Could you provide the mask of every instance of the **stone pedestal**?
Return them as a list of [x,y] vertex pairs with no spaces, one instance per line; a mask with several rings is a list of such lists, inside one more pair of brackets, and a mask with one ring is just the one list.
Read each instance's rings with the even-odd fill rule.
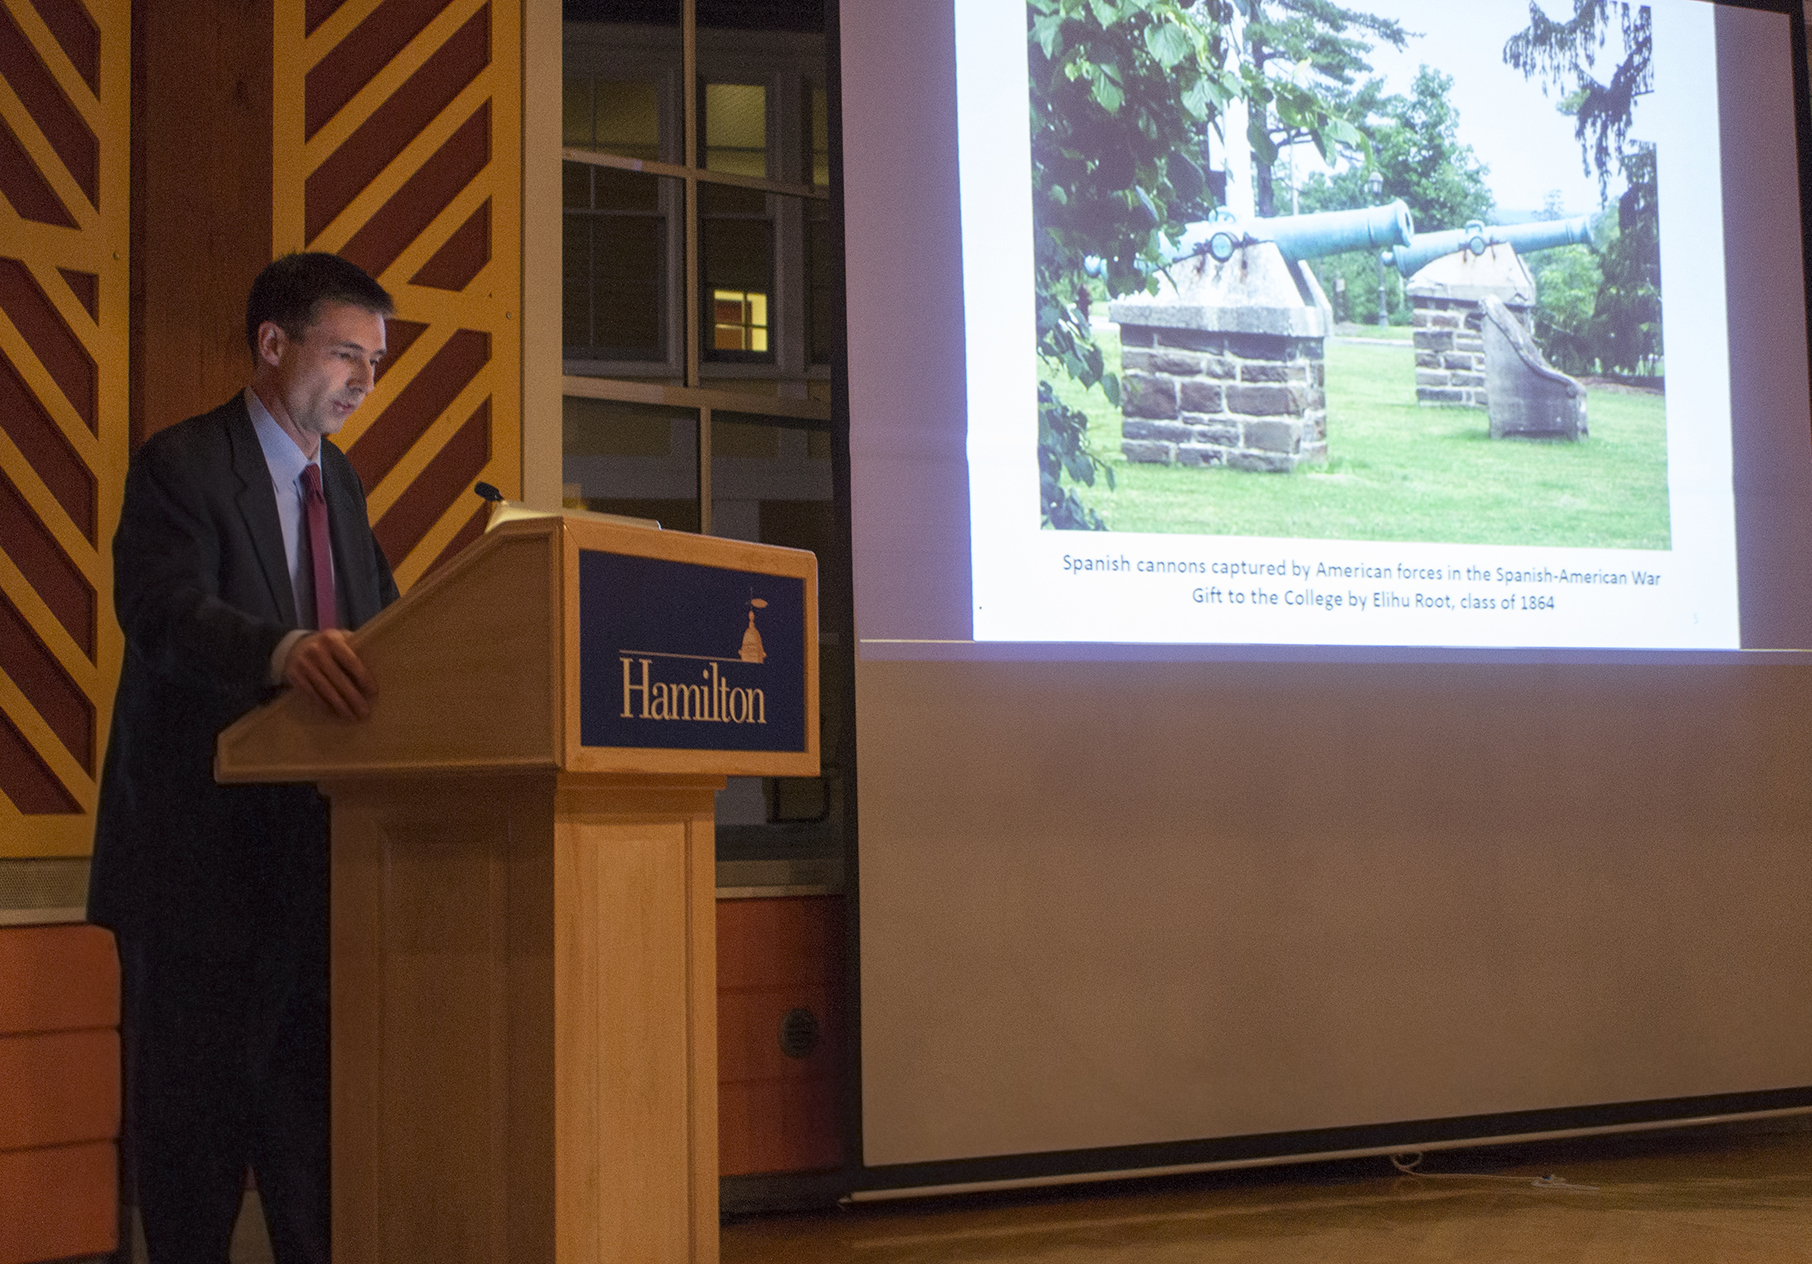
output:
[[1239,248],[1225,264],[1205,256],[1172,267],[1172,281],[1156,299],[1115,302],[1109,312],[1120,328],[1122,350],[1123,453],[1133,462],[1201,467],[1222,466],[1261,472],[1289,472],[1301,464],[1326,462],[1325,339],[1332,320],[1327,301],[1305,266],[1290,267],[1272,243],[1258,242]]
[[1485,354],[1490,395],[1489,416],[1491,436],[1577,440],[1587,436],[1586,392],[1582,384],[1548,365],[1522,321],[1497,299],[1488,297],[1482,302]]
[[1417,398],[1424,405],[1488,408],[1489,390],[1486,371],[1482,303],[1487,296],[1495,298],[1528,327],[1536,296],[1535,284],[1525,265],[1508,244],[1493,244],[1481,256],[1465,251],[1442,257],[1417,272],[1407,287],[1414,314]]

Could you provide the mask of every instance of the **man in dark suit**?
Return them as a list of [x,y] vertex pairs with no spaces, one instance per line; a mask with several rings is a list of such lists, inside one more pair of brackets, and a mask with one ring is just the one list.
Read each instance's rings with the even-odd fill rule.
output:
[[287,684],[353,723],[367,715],[377,692],[348,635],[398,595],[389,566],[370,531],[362,486],[343,454],[329,441],[372,388],[392,299],[359,267],[329,254],[297,254],[277,260],[254,281],[245,322],[254,365],[249,388],[218,408],[157,433],[133,455],[114,550],[115,606],[127,643],[102,782],[89,901],[89,919],[117,932],[133,1078],[139,1205],[153,1264],[225,1264],[248,1165],[257,1178],[277,1264],[325,1264],[329,1258],[327,1134],[327,815],[312,786],[216,785],[211,773],[219,731]]

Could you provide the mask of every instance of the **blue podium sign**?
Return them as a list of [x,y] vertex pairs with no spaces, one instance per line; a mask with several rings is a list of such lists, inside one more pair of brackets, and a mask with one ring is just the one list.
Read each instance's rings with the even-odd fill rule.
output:
[[580,741],[584,747],[775,752],[807,751],[806,596],[803,579],[580,548],[578,553]]

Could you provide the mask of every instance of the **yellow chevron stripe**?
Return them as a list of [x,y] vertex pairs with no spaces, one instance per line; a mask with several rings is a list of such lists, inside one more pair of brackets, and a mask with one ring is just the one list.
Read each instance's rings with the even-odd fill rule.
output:
[[[0,239],[6,243],[4,251],[8,256],[29,260],[53,259],[59,266],[96,274],[105,278],[110,267],[117,266],[105,232],[49,225],[21,218],[4,198],[0,198]],[[102,187],[103,201],[107,200],[107,181],[103,175]],[[103,216],[99,223],[104,229],[109,224]]]
[[[429,287],[412,286],[405,281],[387,287],[398,302],[400,317],[433,326],[447,325],[489,330],[496,335],[498,327],[485,323],[494,314],[500,322],[504,311],[514,311],[511,302],[515,296],[501,278],[497,278],[481,293],[475,284],[470,293],[464,295]],[[493,257],[486,270],[507,267],[508,258],[499,247],[504,241],[496,232],[498,210],[493,200]],[[481,195],[471,203],[473,208],[483,199]],[[416,347],[424,345],[418,340]]]
[[92,471],[97,468],[102,458],[102,442],[90,431],[49,373],[39,361],[23,337],[4,312],[0,310],[0,350],[9,358],[30,391],[36,396],[83,463]]
[[[304,0],[275,0],[274,241],[277,249],[340,250],[487,100],[492,112],[491,163],[407,246],[380,279],[397,299],[399,318],[428,325],[339,438],[342,448],[353,447],[455,332],[465,328],[490,334],[492,359],[368,495],[372,519],[378,520],[391,508],[486,397],[490,398],[493,455],[482,476],[519,496],[521,469],[520,371],[520,10],[509,0],[491,6],[492,61],[312,242],[303,243],[304,181],[474,15],[485,0],[453,0],[311,140],[304,142],[304,76],[376,10],[381,0],[351,0],[308,37],[303,37]],[[491,258],[462,295],[408,284],[408,280],[489,197],[491,204]],[[408,589],[457,532],[470,512],[460,497],[397,567],[399,585]]]
[[[86,655],[7,554],[0,550],[0,590],[14,605],[82,692],[92,701],[97,701],[110,691],[112,683],[100,666],[88,662]],[[109,612],[99,611],[104,619]]]
[[69,60],[50,29],[41,19],[34,6],[24,0],[0,0],[11,15],[69,101],[93,128],[98,128],[99,106],[94,93]]
[[[449,4],[318,132],[302,144],[301,158],[305,172],[311,174],[386,102],[484,4],[487,0],[450,0]],[[493,20],[493,61],[496,55],[496,28]]]
[[[339,251],[439,149],[493,94],[493,76],[487,69],[459,94],[451,105],[426,126],[378,176],[372,180],[309,245],[309,249]],[[297,183],[297,203],[301,203],[301,183]],[[495,106],[493,102],[493,130],[496,126]],[[302,227],[299,214],[296,227]],[[491,162],[497,161],[494,149]]]
[[23,495],[29,508],[91,586],[100,594],[112,576],[109,553],[110,535],[97,531],[97,547],[90,545],[8,435],[0,430],[0,467]]
[[302,0],[277,0],[275,19],[280,48],[287,34],[297,56],[297,63],[304,73],[347,37],[379,7],[383,0],[347,0],[309,36],[303,35],[306,18],[306,8]]
[[[335,442],[343,451],[351,448],[461,326],[457,313],[442,320],[425,316],[418,312],[399,310],[400,318],[429,325],[411,347],[406,358],[398,361],[336,437]],[[396,296],[401,309],[401,296]]]
[[[401,307],[406,292],[412,296],[419,291],[433,288],[410,286],[408,281],[446,242],[488,198],[494,198],[492,174],[489,167],[455,196],[385,272],[381,280],[398,300],[400,310],[410,311]],[[481,294],[481,286],[488,285],[500,262],[493,242],[492,259],[474,276],[466,295],[457,296],[469,312],[474,302],[470,295]],[[481,308],[489,305],[481,298],[476,300]],[[495,316],[501,319],[501,307]]]
[[93,812],[96,800],[97,783],[70,753],[61,740],[31,704],[24,694],[0,665],[0,708],[19,730],[29,744],[85,812]]
[[[477,496],[463,495],[456,498],[409,556],[395,569],[399,589],[412,586],[453,540],[478,506]],[[497,483],[501,463],[494,457],[477,476],[478,480]],[[494,404],[493,409],[493,447],[495,451],[497,433]]]
[[[390,509],[440,450],[486,398],[494,393],[493,374],[481,371],[454,399],[448,407],[401,457],[394,468],[374,488],[368,489],[368,503],[371,520],[375,523]],[[493,401],[493,446],[496,439],[495,401]]]
[[0,793],[0,858],[33,858],[78,857],[88,855],[92,848],[93,821],[91,815],[28,816],[20,812],[4,795]]
[[[23,221],[11,207],[0,203],[0,229],[8,256],[22,259],[65,322],[97,363],[97,436],[89,431],[9,320],[0,316],[0,346],[97,482],[97,547],[89,545],[10,438],[0,432],[0,466],[22,494],[28,507],[95,590],[97,606],[96,662],[91,663],[9,557],[0,552],[0,588],[95,707],[97,752],[105,750],[112,692],[123,653],[123,639],[111,611],[112,578],[108,544],[118,523],[127,459],[130,73],[130,0],[84,0],[99,30],[101,79],[98,99],[73,68],[29,2],[1,0],[100,142],[99,194],[103,210],[96,214],[10,86],[0,82],[0,112],[79,226],[72,230]],[[0,794],[0,857],[84,855],[91,846],[95,785],[0,666],[0,707],[83,809],[79,814],[26,816]],[[98,276],[100,320],[92,318],[56,272],[59,267]]]
[[62,202],[82,232],[91,231],[98,226],[100,218],[75,180],[7,81],[0,77],[0,116],[4,117],[34,165]]

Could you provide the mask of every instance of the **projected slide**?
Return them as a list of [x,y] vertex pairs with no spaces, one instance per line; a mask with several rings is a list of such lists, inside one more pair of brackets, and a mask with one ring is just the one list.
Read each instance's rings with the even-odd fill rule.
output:
[[974,639],[978,641],[1674,649],[1739,648],[1737,543],[1714,9],[1695,0],[1607,6],[1587,31],[1568,2],[1538,21],[1526,0],[1348,0],[1341,6],[1168,6],[1125,0],[963,0],[956,21]]

